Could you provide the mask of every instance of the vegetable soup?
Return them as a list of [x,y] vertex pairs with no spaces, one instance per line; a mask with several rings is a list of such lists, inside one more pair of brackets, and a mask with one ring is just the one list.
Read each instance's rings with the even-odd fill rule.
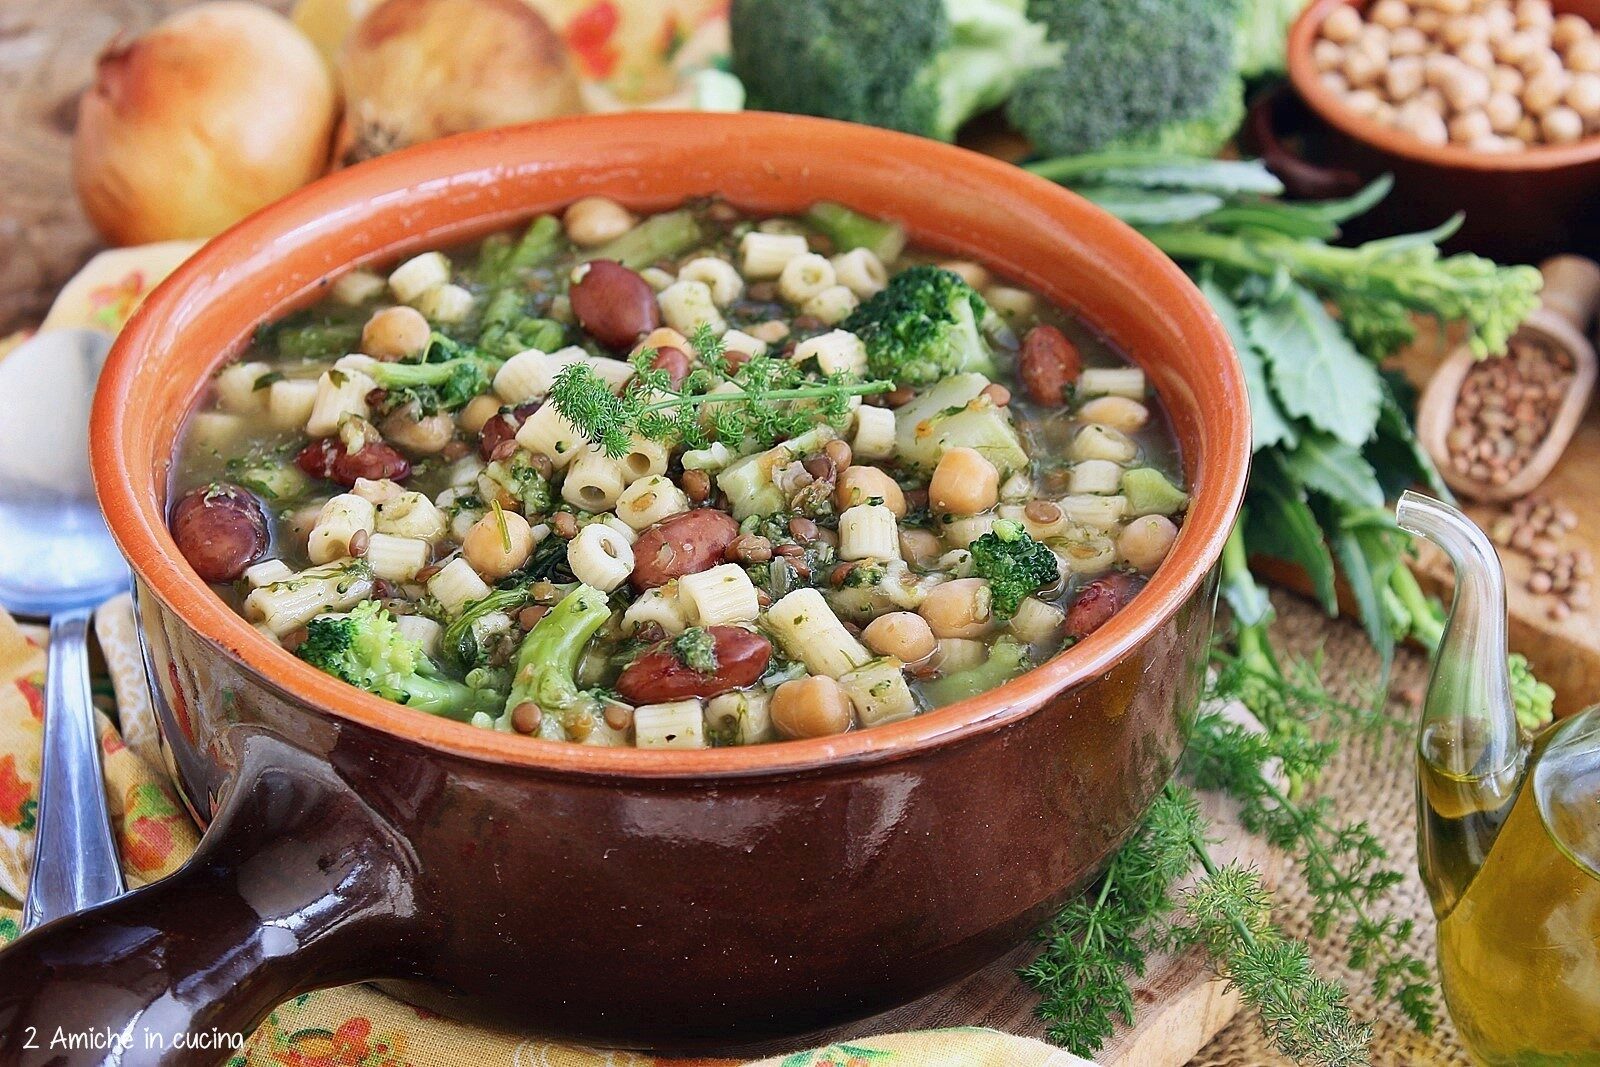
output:
[[716,200],[638,219],[617,203],[593,197],[472,246],[417,255],[382,273],[360,268],[335,279],[317,305],[262,328],[186,425],[175,471],[170,530],[188,562],[268,638],[346,682],[429,714],[552,740],[657,748],[696,748],[824,736],[895,721],[992,689],[1088,635],[1128,604],[1170,550],[1187,501],[1173,437],[1142,373],[1084,325],[982,268],[906,248],[900,227],[821,202],[800,217],[751,218]]

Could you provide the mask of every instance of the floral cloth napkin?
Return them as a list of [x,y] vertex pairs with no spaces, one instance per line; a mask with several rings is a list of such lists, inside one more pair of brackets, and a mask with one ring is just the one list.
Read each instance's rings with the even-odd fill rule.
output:
[[[362,985],[308,993],[281,1006],[226,1062],[229,1067],[458,1067],[730,1067],[743,1061],[709,1059],[668,1061],[645,1055],[562,1046],[457,1023],[410,1006]],[[199,837],[166,774],[140,662],[131,599],[125,595],[99,608],[94,624],[110,683],[97,689],[98,723],[108,801],[129,887],[137,887],[174,871],[195,849]],[[44,629],[19,624],[0,610],[0,945],[16,938],[34,845],[43,718]],[[760,1061],[760,1067],[1080,1067],[1088,1062],[1036,1041],[987,1029],[960,1028],[873,1037]]]

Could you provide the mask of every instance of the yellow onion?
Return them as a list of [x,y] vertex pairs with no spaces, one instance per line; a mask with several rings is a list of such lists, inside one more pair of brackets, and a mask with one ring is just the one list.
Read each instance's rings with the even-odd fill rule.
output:
[[89,219],[111,243],[128,244],[211,236],[249,213],[312,180],[325,170],[337,111],[333,81],[314,47],[288,20],[260,6],[240,0],[221,0],[181,11],[133,42],[114,42],[98,59],[94,84],[81,97],[73,151],[74,182]]
[[346,40],[339,67],[346,108],[338,155],[349,163],[393,149],[451,134],[577,113],[582,108],[576,71],[560,37],[539,14],[519,0],[385,0],[360,22]]
[[332,70],[336,70],[339,53],[349,33],[376,4],[379,0],[298,0],[291,12],[291,20],[312,42]]

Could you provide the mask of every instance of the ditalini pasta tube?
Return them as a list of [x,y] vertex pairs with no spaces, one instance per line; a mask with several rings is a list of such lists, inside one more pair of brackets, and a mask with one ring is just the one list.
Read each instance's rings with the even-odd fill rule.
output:
[[803,588],[791,592],[773,604],[764,615],[766,627],[790,657],[804,664],[810,673],[826,675],[836,679],[871,660],[872,656],[839,620],[817,589]]

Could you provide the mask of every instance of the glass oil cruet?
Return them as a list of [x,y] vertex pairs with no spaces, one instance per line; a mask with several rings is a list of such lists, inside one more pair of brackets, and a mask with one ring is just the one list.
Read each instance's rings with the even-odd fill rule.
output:
[[1555,723],[1529,742],[1518,733],[1507,666],[1504,574],[1489,538],[1454,506],[1409,491],[1396,507],[1400,528],[1437,544],[1452,561],[1457,579],[1454,600],[1432,673],[1418,738],[1419,866],[1438,921],[1438,955],[1444,993],[1461,1038],[1481,1065],[1600,1065],[1600,705]]

